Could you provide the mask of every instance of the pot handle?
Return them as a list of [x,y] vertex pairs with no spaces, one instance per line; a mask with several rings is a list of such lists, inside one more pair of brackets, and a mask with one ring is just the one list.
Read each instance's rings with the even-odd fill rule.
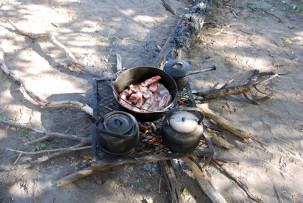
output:
[[[102,118],[98,120],[94,125],[95,130],[100,133],[106,134],[106,135],[118,138],[119,138],[125,139],[134,135],[131,134],[120,134],[108,131],[98,127],[97,124],[98,123],[102,120]],[[135,125],[133,124],[130,128],[130,130],[134,130],[133,129]]]
[[169,123],[167,119],[170,115],[171,114],[176,111],[184,111],[193,112],[197,112],[199,113],[201,117],[198,122],[198,126],[200,124],[205,117],[205,116],[202,110],[196,107],[178,107],[180,108],[175,108],[171,110],[167,113],[165,118],[168,125]]

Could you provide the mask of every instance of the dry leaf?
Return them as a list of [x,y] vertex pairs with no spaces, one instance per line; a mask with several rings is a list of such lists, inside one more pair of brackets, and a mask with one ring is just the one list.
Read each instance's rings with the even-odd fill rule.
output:
[[91,160],[91,155],[87,156],[85,156],[83,157],[87,160]]
[[286,38],[284,42],[287,44],[292,44],[291,40],[287,38]]
[[294,25],[292,25],[288,27],[290,28],[288,29],[298,29],[298,26]]

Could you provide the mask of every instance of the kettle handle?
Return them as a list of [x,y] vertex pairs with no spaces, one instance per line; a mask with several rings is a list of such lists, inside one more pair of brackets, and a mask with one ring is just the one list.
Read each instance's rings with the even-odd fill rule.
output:
[[[99,119],[99,120],[95,122],[94,127],[96,131],[107,135],[110,136],[114,137],[119,138],[125,139],[132,136],[132,134],[123,134],[123,135],[116,133],[108,131],[98,127],[97,124],[98,123],[102,120],[104,119],[102,118]],[[133,129],[135,125],[133,124],[130,128],[129,130],[132,130]]]
[[202,110],[196,107],[177,107],[179,108],[175,108],[171,110],[167,113],[165,118],[168,125],[169,123],[167,119],[169,116],[171,114],[176,111],[184,111],[193,112],[197,112],[199,113],[201,117],[198,122],[198,126],[200,124],[205,117],[205,116]]

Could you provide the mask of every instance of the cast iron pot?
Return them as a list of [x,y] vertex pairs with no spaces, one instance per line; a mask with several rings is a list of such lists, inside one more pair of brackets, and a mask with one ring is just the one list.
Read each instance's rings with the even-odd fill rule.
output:
[[[198,145],[200,141],[203,132],[203,128],[202,121],[204,118],[204,114],[199,108],[189,107],[182,108],[175,108],[169,111],[166,116],[162,124],[162,138],[165,144],[170,150],[174,152],[187,153],[193,151]],[[200,118],[199,118],[193,113],[200,113]]]
[[[169,109],[173,107],[176,99],[177,91],[178,93],[177,86],[173,78],[162,70],[152,67],[137,67],[131,68],[126,70],[119,75],[114,82],[112,86],[115,99],[124,110],[130,113],[136,117],[136,119],[142,122],[153,121],[157,120],[163,117],[167,113]],[[156,75],[161,76],[161,80],[158,81],[163,84],[168,90],[172,96],[172,101],[167,107],[160,111],[150,111],[140,112],[128,109],[119,103],[119,94],[127,87],[132,84],[140,83]]]
[[133,152],[135,148],[139,142],[139,129],[138,124],[134,116],[126,112],[120,111],[114,111],[107,114],[102,118],[97,121],[94,126],[97,133],[98,139],[103,151],[111,155],[125,155]]
[[182,91],[185,87],[188,81],[188,76],[191,68],[189,64],[185,61],[183,60],[175,59],[167,62],[164,67],[164,71],[170,75],[175,81],[177,85],[179,91]]

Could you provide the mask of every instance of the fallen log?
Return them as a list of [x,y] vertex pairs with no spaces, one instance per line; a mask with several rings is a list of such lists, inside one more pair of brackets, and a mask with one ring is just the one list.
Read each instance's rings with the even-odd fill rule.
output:
[[204,20],[211,4],[212,0],[196,0],[193,5],[186,14],[182,16],[177,25],[168,39],[162,48],[155,62],[154,67],[158,68],[163,69],[166,61],[174,58],[179,59],[186,59],[186,53],[192,46],[198,34],[202,28],[204,23]]
[[182,158],[183,162],[187,164],[189,166],[193,173],[196,180],[201,188],[204,192],[209,198],[212,202],[217,203],[226,203],[226,201],[222,195],[215,190],[215,189],[210,182],[210,180],[204,176],[202,172],[199,168],[193,161],[188,158]]

